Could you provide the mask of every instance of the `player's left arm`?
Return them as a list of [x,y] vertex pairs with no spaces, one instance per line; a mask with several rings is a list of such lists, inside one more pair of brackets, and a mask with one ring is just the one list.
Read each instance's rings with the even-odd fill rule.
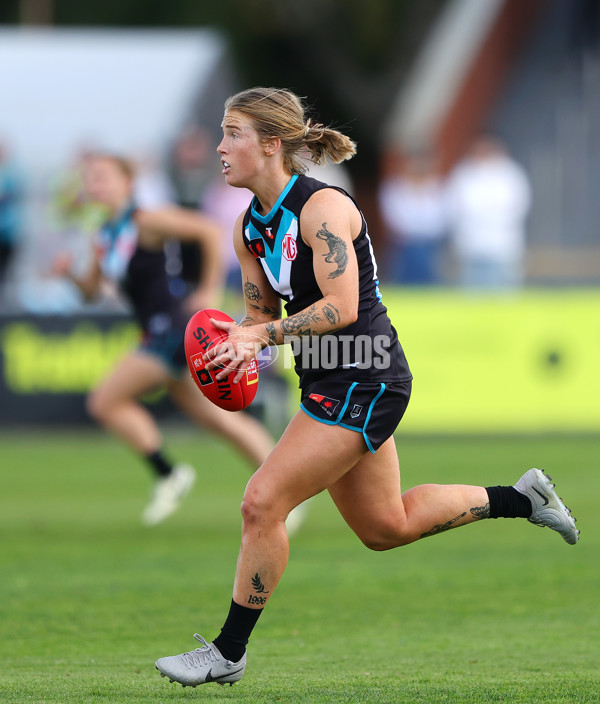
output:
[[194,308],[201,308],[215,303],[221,292],[224,279],[224,266],[222,250],[223,229],[212,219],[199,212],[177,207],[169,207],[153,211],[141,211],[136,214],[136,220],[140,228],[140,232],[148,246],[157,248],[162,246],[166,240],[176,239],[182,242],[198,243],[202,250],[202,269],[200,273],[200,287],[190,297],[194,302]]

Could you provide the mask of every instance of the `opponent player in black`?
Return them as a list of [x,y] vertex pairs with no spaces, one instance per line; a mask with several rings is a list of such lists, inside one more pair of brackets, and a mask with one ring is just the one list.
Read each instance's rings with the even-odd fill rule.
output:
[[[233,683],[243,676],[246,663],[245,647],[262,609],[274,591],[287,563],[288,543],[284,523],[287,513],[302,501],[327,489],[344,519],[368,548],[383,551],[484,518],[523,517],[558,531],[569,544],[577,542],[578,532],[568,510],[556,495],[548,477],[535,468],[526,472],[514,487],[484,487],[463,485],[421,485],[401,493],[398,459],[393,433],[407,406],[411,384],[410,370],[378,292],[376,267],[364,217],[346,193],[302,175],[306,168],[298,154],[309,152],[315,162],[345,160],[355,153],[355,144],[339,132],[305,120],[303,104],[292,92],[256,87],[228,99],[222,124],[224,136],[218,148],[226,181],[233,186],[248,188],[256,194],[248,211],[238,218],[233,237],[242,270],[247,316],[241,324],[215,323],[230,334],[228,340],[207,353],[211,366],[226,365],[221,376],[237,368],[239,378],[259,347],[292,342],[302,391],[301,406],[270,455],[249,481],[242,504],[242,542],[229,614],[219,636],[210,644],[197,636],[204,646],[188,653],[159,659],[155,665],[164,676],[190,686],[212,681]],[[280,312],[280,299],[285,300],[288,317],[273,319],[273,312]]]
[[[133,201],[134,171],[129,162],[117,156],[100,154],[88,160],[84,173],[84,185],[87,197],[107,208],[108,219],[94,241],[90,267],[81,275],[75,274],[71,255],[59,254],[54,263],[54,272],[73,281],[88,300],[96,297],[105,281],[116,283],[127,298],[144,336],[139,347],[119,362],[88,397],[88,411],[97,421],[126,442],[149,463],[156,478],[152,499],[143,514],[143,520],[148,526],[161,522],[175,510],[194,482],[195,472],[189,465],[172,463],[163,450],[163,440],[154,418],[138,400],[142,394],[164,385],[172,399],[186,414],[200,425],[215,431],[230,441],[257,467],[272,449],[273,442],[265,428],[252,417],[243,413],[229,413],[213,405],[197,390],[188,372],[183,343],[185,327],[192,311],[214,304],[222,280],[220,229],[212,220],[194,211],[173,207],[153,211],[139,210]],[[171,293],[165,266],[164,242],[169,238],[200,244],[204,253],[200,287],[190,297],[185,305]]]

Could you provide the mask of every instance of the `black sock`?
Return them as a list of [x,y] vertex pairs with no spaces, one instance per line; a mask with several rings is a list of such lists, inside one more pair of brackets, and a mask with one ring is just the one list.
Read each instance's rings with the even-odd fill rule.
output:
[[533,507],[530,499],[525,495],[516,490],[513,486],[497,486],[486,488],[489,499],[490,510],[489,517],[494,518],[504,517],[507,518],[515,518],[517,517],[528,518],[532,515]]
[[229,613],[220,634],[213,642],[223,656],[227,659],[233,662],[237,662],[241,659],[245,652],[250,635],[263,609],[251,609],[247,607],[239,605],[232,600]]
[[164,456],[161,450],[158,450],[145,456],[151,466],[154,473],[159,477],[167,477],[172,473],[173,465]]

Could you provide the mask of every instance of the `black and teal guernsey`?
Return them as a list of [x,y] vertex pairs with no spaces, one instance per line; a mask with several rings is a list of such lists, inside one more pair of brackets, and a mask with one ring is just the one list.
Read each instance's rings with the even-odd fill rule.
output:
[[138,228],[134,218],[136,209],[134,205],[130,205],[101,228],[96,239],[96,245],[101,271],[106,278],[116,283],[129,301],[136,319],[145,333],[162,334],[172,329],[184,329],[188,318],[179,299],[174,296],[170,290],[165,257],[163,249],[152,250],[142,247],[138,241]]
[[[353,242],[358,263],[359,279],[359,304],[357,321],[348,326],[321,338],[304,336],[294,345],[295,367],[302,388],[322,377],[333,373],[354,381],[402,382],[413,379],[405,356],[381,299],[376,262],[363,213],[360,235]],[[314,275],[312,248],[303,241],[300,225],[300,215],[305,204],[314,193],[325,188],[334,188],[350,198],[344,190],[303,175],[293,175],[269,213],[261,216],[259,200],[254,197],[243,218],[243,242],[261,267],[274,291],[285,301],[286,312],[290,316],[310,306],[324,297]],[[325,256],[331,256],[334,264],[335,252]]]

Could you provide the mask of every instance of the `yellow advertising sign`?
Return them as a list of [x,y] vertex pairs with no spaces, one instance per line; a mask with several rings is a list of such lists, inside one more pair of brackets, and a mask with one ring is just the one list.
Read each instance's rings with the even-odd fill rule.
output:
[[383,299],[407,356],[414,378],[412,399],[400,428],[408,432],[485,432],[600,431],[600,291],[564,290],[525,292],[509,296],[476,296],[454,291],[415,292],[390,288],[383,291]]

